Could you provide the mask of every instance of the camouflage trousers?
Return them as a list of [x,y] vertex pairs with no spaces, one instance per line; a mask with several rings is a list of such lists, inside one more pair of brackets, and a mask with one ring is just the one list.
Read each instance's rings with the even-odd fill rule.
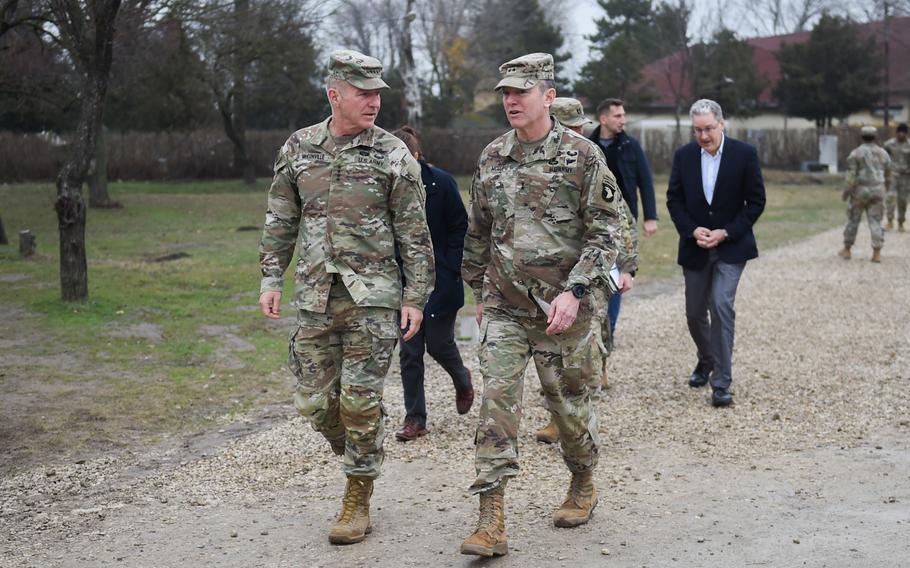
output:
[[892,179],[891,190],[886,193],[885,200],[886,215],[889,222],[893,222],[895,215],[895,203],[897,211],[897,219],[899,223],[904,223],[906,219],[906,213],[908,201],[908,197],[910,197],[910,174],[895,174]]
[[332,286],[326,314],[298,310],[298,328],[291,334],[289,349],[289,367],[297,379],[294,401],[295,407],[334,448],[344,447],[343,471],[347,476],[378,477],[383,459],[383,442],[384,438],[382,398],[384,382],[399,336],[396,310],[373,307],[360,307],[355,304],[344,285],[339,283]]
[[540,314],[533,317],[513,315],[497,309],[486,309],[481,327],[480,368],[485,385],[480,410],[480,421],[475,436],[475,464],[477,476],[469,491],[479,493],[499,486],[502,479],[517,475],[519,470],[518,435],[522,412],[522,397],[524,389],[524,372],[529,359],[533,358],[548,409],[560,435],[560,448],[567,467],[574,473],[594,469],[598,456],[598,420],[590,386],[592,376],[601,370],[601,354],[593,339],[594,327],[590,319],[578,321],[563,335],[546,336],[546,314]]
[[884,243],[884,230],[882,224],[882,219],[884,211],[883,202],[883,191],[868,188],[858,187],[850,198],[847,211],[848,222],[844,231],[844,242],[846,246],[851,246],[855,243],[856,237],[862,214],[865,210],[871,234],[872,248],[881,248]]

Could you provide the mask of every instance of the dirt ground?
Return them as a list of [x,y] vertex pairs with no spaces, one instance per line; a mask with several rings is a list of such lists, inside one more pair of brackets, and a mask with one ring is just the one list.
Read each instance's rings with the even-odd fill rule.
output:
[[[883,265],[872,265],[863,255],[869,235],[861,235],[854,261],[834,258],[841,233],[832,231],[772,252],[749,264],[738,294],[737,347],[734,363],[736,407],[711,409],[705,391],[684,385],[694,357],[685,327],[678,281],[636,291],[624,303],[618,346],[611,363],[612,386],[600,402],[602,444],[596,478],[601,501],[590,524],[574,529],[554,529],[549,516],[562,499],[568,476],[556,448],[535,443],[532,431],[544,423],[533,368],[526,379],[521,475],[509,486],[506,503],[511,553],[494,561],[458,555],[458,546],[476,521],[476,499],[465,492],[473,477],[472,434],[478,410],[460,418],[453,410],[451,384],[436,365],[428,365],[429,436],[405,445],[393,440],[403,414],[398,374],[391,372],[387,386],[387,457],[373,497],[374,532],[362,543],[341,548],[329,545],[325,532],[338,508],[343,481],[337,460],[287,403],[268,407],[235,422],[192,437],[175,437],[155,446],[46,461],[0,480],[0,566],[87,567],[252,566],[520,566],[525,567],[662,566],[861,566],[865,568],[910,566],[910,322],[910,235],[889,235]],[[27,444],[29,432],[0,430],[8,444]],[[465,361],[476,370],[475,347],[464,345]],[[3,399],[4,414],[18,401]]]

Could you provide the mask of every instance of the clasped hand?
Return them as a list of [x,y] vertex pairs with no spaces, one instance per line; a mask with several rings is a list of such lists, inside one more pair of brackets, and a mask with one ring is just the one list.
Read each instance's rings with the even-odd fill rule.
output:
[[716,247],[725,240],[723,229],[718,229],[710,230],[704,227],[698,227],[693,231],[693,236],[700,247],[707,249],[715,248]]

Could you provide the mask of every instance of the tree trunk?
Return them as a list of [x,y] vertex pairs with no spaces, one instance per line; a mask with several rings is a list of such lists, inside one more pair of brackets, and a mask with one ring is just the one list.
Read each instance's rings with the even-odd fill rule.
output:
[[95,149],[97,129],[101,119],[111,66],[115,23],[121,0],[97,0],[88,9],[93,13],[87,14],[78,0],[55,3],[55,19],[69,46],[68,51],[80,72],[81,84],[80,93],[81,105],[72,149],[57,178],[57,196],[55,202],[60,238],[60,263],[61,297],[64,301],[85,301],[88,297],[88,281],[85,239],[86,207],[81,193]]
[[111,199],[108,192],[108,185],[107,168],[108,160],[107,133],[103,125],[103,120],[100,119],[96,125],[96,139],[94,156],[89,183],[89,206],[92,208],[115,208],[121,205]]
[[2,217],[0,217],[0,245],[5,245],[9,244],[8,238],[6,234],[2,219]]
[[422,115],[422,101],[414,61],[412,45],[411,23],[416,16],[414,12],[414,0],[407,0],[401,46],[401,73],[404,85],[402,102],[404,107],[403,112],[406,123],[416,128],[420,126]]

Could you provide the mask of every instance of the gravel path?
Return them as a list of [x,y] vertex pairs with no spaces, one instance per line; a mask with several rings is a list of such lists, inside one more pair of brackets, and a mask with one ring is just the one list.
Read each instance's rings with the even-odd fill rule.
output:
[[[426,566],[839,566],[890,567],[910,564],[910,242],[910,234],[888,234],[882,265],[869,263],[869,236],[861,231],[854,261],[845,262],[835,256],[842,235],[834,230],[763,255],[747,267],[738,292],[738,320],[734,370],[735,408],[711,409],[708,389],[691,390],[684,381],[696,361],[684,322],[682,289],[656,294],[643,287],[624,302],[617,350],[611,362],[612,387],[600,403],[603,446],[597,476],[602,501],[591,524],[572,530],[552,528],[549,515],[561,500],[568,477],[555,448],[534,443],[533,430],[544,423],[533,370],[528,372],[522,439],[522,475],[510,485],[507,497],[510,555],[494,561],[473,560],[456,552],[475,521],[476,499],[464,491],[473,478],[472,436],[478,409],[463,418],[455,414],[450,381],[435,364],[428,364],[429,437],[407,444],[396,443],[391,435],[404,416],[397,370],[387,381],[387,459],[374,496],[375,531],[364,543],[347,547],[330,547],[324,534],[337,509],[344,483],[337,462],[320,438],[286,406],[272,408],[205,436],[140,452],[84,462],[52,464],[0,481],[0,566]],[[468,345],[465,359],[476,370],[475,350]]]

